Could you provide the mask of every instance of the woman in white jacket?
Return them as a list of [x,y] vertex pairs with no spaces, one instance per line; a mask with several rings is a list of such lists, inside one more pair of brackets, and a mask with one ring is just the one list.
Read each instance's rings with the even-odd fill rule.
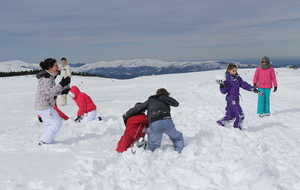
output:
[[[69,64],[67,63],[67,59],[63,57],[64,58],[61,58],[62,67],[61,69],[60,76],[62,80],[62,78],[71,77],[71,70]],[[66,106],[67,104],[67,97],[68,91],[69,89],[62,91],[61,96],[61,104],[62,106]],[[70,87],[69,84],[68,86]]]
[[63,78],[57,86],[55,83],[55,79],[58,73],[57,71],[59,68],[56,60],[52,58],[48,58],[41,62],[40,61],[40,66],[42,69],[36,76],[38,79],[38,83],[36,96],[35,101],[35,110],[37,114],[41,116],[44,124],[44,131],[42,135],[39,140],[39,145],[51,143],[54,139],[54,137],[60,129],[62,125],[62,119],[54,108],[55,102],[54,97],[60,94],[62,90],[65,90],[70,82],[70,77]]

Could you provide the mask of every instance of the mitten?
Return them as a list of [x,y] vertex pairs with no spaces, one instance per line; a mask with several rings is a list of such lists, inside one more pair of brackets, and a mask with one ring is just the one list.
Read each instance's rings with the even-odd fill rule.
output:
[[78,123],[82,120],[82,116],[77,116],[77,117],[74,121]]
[[125,116],[125,115],[124,113],[122,116],[125,126],[128,118]]
[[217,78],[216,83],[220,85],[220,87],[225,87],[225,85],[223,81],[219,79],[218,80]]
[[41,117],[38,117],[38,119],[40,122],[44,122],[43,121]]
[[61,95],[68,94],[68,93],[70,89],[71,88],[68,88],[64,90],[61,92]]
[[255,88],[257,84],[255,83],[253,83],[253,87]]
[[60,83],[59,84],[63,87],[69,85],[70,83],[71,78],[69,76],[65,78],[63,77]]
[[274,88],[273,92],[276,92],[277,90],[277,86],[275,87]]
[[253,92],[259,94],[261,96],[263,96],[263,93],[257,89],[255,88],[254,87]]

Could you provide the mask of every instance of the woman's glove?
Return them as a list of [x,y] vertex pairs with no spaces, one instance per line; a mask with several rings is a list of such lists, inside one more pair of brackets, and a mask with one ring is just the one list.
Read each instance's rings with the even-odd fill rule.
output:
[[70,84],[71,79],[68,75],[65,79],[64,76],[59,84],[63,87],[66,86]]
[[273,92],[276,92],[277,90],[277,86],[275,87],[274,88]]

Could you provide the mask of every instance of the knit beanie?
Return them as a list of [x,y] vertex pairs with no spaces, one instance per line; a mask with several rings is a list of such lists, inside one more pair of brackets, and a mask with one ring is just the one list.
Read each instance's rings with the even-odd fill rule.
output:
[[[262,69],[269,69],[271,67],[271,63],[269,57],[265,56],[261,59],[260,66]],[[269,64],[265,65],[261,62],[264,60],[268,62],[268,63]]]

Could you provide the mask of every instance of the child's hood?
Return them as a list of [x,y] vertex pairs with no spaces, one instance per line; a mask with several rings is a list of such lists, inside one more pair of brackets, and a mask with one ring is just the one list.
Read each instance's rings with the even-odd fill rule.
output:
[[78,87],[76,86],[72,86],[70,90],[70,92],[72,92],[75,96],[76,98],[80,92],[81,93]]

